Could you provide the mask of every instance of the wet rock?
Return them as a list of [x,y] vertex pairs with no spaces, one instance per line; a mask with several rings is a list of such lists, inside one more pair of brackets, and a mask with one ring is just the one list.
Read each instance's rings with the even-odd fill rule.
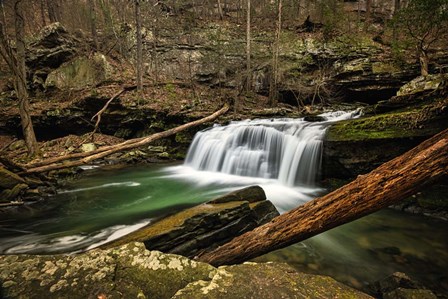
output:
[[374,283],[372,288],[374,293],[383,298],[396,299],[426,299],[426,298],[430,299],[437,298],[432,291],[428,290],[420,283],[412,279],[404,273],[396,272],[391,275],[379,281]]
[[78,255],[48,255],[42,256],[18,255],[0,256],[0,293],[3,298],[99,298],[103,297],[111,299],[118,298],[275,298],[370,298],[372,297],[343,285],[328,277],[299,273],[287,265],[274,263],[262,264],[247,263],[242,265],[216,268],[204,263],[193,261],[181,256],[146,250],[142,243],[130,243],[117,248],[102,250],[97,249]]
[[266,200],[266,196],[263,189],[259,186],[252,186],[237,190],[216,198],[207,203],[212,204],[225,203],[235,201],[243,201],[254,202]]
[[148,249],[185,255],[192,258],[200,251],[212,249],[243,233],[271,220],[279,214],[271,202],[267,201],[263,190],[258,185],[233,192],[226,196],[220,197],[209,202],[183,211],[171,216],[164,218],[122,238],[101,246],[107,248],[124,244],[133,241],[143,242]]
[[429,290],[415,289],[407,289],[399,288],[383,295],[382,299],[436,299],[438,298],[434,293]]
[[286,264],[274,263],[259,264],[251,263],[244,263],[246,264],[218,268],[211,280],[205,281],[204,280],[191,283],[179,291],[172,297],[177,299],[184,298],[250,298],[270,298],[274,299],[283,298],[373,298],[368,295],[355,290],[337,282],[333,279],[329,277],[299,273]]

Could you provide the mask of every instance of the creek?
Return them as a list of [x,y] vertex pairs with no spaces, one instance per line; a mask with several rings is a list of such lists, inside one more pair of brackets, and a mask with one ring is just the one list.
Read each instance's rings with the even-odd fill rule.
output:
[[[323,121],[314,123],[291,119],[257,120],[234,122],[226,126],[216,126],[198,133],[193,141],[184,164],[142,166],[122,169],[109,169],[85,167],[85,174],[78,180],[67,185],[50,199],[33,205],[21,207],[0,216],[0,254],[32,253],[51,254],[83,251],[100,245],[136,230],[162,217],[201,203],[219,195],[250,185],[259,184],[280,212],[285,212],[327,192],[316,184],[320,163],[320,154],[326,129],[331,122],[358,116],[357,111],[349,113],[331,113],[322,115]],[[256,260],[285,261],[305,272],[326,274],[355,287],[362,288],[365,284],[382,278],[396,271],[402,271],[431,287],[448,292],[448,243],[446,222],[389,210],[384,210],[321,234],[288,248],[265,255]]]

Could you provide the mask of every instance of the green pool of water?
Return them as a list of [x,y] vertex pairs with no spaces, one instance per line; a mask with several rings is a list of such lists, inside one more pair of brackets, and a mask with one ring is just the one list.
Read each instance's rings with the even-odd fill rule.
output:
[[[136,167],[124,169],[87,171],[82,178],[65,186],[57,195],[41,203],[9,210],[0,214],[0,253],[57,253],[82,251],[123,235],[147,224],[156,219],[208,200],[216,196],[247,185],[260,184],[265,190],[269,199],[283,212],[325,192],[321,189],[287,188],[272,180],[236,177],[195,171],[181,166],[154,165],[149,167]],[[386,209],[353,222],[339,227],[300,243],[255,259],[259,261],[284,261],[305,272],[329,275],[343,282],[361,289],[368,283],[382,278],[396,271],[401,271],[443,293],[448,294],[448,226],[447,222]]]

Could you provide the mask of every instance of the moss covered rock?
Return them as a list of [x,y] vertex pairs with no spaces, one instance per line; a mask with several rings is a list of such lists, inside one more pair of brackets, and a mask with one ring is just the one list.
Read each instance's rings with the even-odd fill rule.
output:
[[258,264],[252,263],[244,263],[246,264],[218,268],[211,280],[205,280],[194,282],[189,284],[183,289],[178,291],[173,297],[177,299],[184,298],[192,299],[197,298],[264,298],[268,299],[287,298],[355,298],[359,299],[372,297],[341,284],[330,277],[306,274],[297,272],[292,268],[286,264],[274,263]]
[[397,111],[338,122],[332,125],[327,131],[323,153],[324,178],[347,178],[368,172],[385,162],[405,152],[423,141],[448,127],[448,99],[434,100],[427,104],[404,111]]
[[188,283],[203,279],[207,280],[215,271],[211,265],[195,262],[183,257],[147,251],[142,243],[131,243],[118,248],[107,250],[94,250],[81,255],[57,256],[0,256],[0,293],[6,298],[97,298],[102,294],[107,298],[170,298],[179,289],[185,287]]
[[97,53],[90,57],[78,57],[71,61],[63,65],[49,74],[45,82],[45,87],[55,87],[60,89],[75,88],[83,88],[87,86],[93,86],[108,79],[110,75],[110,67],[104,55]]
[[172,298],[372,298],[367,295],[343,285],[328,277],[299,273],[285,264],[256,264],[252,263],[227,267],[215,268],[207,264],[193,261],[181,256],[146,250],[142,243],[130,243],[117,248],[105,250],[95,250],[77,255],[32,256],[28,255],[0,256],[0,295],[4,298],[59,298]]

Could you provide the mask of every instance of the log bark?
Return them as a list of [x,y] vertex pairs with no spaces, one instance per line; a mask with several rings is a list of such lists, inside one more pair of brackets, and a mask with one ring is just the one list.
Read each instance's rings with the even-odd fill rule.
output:
[[215,266],[239,263],[272,251],[301,241],[340,225],[344,224],[399,202],[416,193],[423,187],[448,175],[448,128],[442,132],[431,138],[404,154],[380,166],[368,174],[359,176],[352,182],[336,190],[325,196],[318,198],[292,210],[276,218],[270,222],[236,238],[211,252],[205,253],[196,258],[200,261],[209,263]]
[[[56,158],[40,162],[38,167],[33,167],[37,164],[29,165],[25,173],[36,173],[76,166],[84,165],[94,160],[102,158],[115,153],[124,151],[146,145],[158,139],[164,138],[175,134],[186,129],[214,120],[228,111],[229,106],[226,104],[219,110],[208,116],[192,122],[187,123],[177,127],[145,137],[133,139],[115,145],[103,147],[94,151],[86,153],[79,153]],[[76,159],[78,160],[70,161],[72,159]]]

